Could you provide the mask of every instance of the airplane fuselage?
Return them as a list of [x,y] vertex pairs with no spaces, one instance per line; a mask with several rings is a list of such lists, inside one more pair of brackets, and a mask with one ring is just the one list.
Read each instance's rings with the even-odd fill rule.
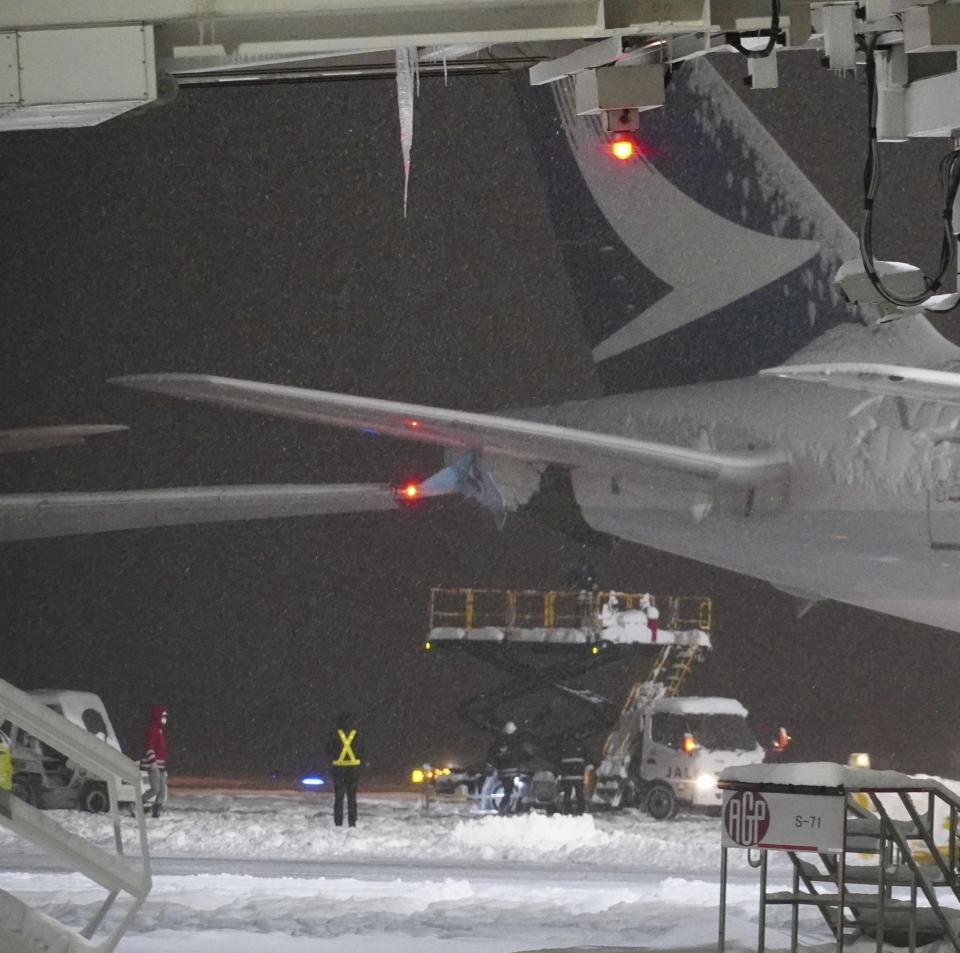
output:
[[761,579],[807,600],[832,599],[960,632],[960,452],[949,436],[958,434],[960,408],[876,398],[831,387],[765,378],[750,378],[605,398],[552,408],[536,417],[567,426],[671,441],[713,450],[784,449],[790,460],[788,479],[746,490],[718,488],[700,480],[634,471],[615,478],[580,468],[573,471],[574,494],[587,522],[595,529]]

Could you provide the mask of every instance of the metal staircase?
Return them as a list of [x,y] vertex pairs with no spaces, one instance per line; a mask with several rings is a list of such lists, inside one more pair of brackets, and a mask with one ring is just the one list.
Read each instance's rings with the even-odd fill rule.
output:
[[[112,953],[151,890],[150,860],[141,797],[141,780],[138,766],[99,738],[73,724],[43,704],[0,679],[0,725],[8,721],[67,758],[107,786],[111,806],[115,852],[111,852],[67,830],[51,816],[15,796],[10,790],[0,787],[0,824],[56,857],[66,870],[79,872],[104,889],[107,895],[87,924],[79,932],[34,909],[7,892],[0,890],[0,953]],[[135,798],[133,805],[138,829],[140,856],[136,863],[124,857],[118,797],[122,784],[132,785]],[[116,901],[122,897],[127,901],[118,920],[106,928],[105,921]]]
[[[791,907],[791,953],[798,950],[798,914],[802,907],[815,907],[833,935],[838,953],[849,943],[866,937],[874,941],[877,952],[894,947],[911,950],[937,942],[960,953],[960,878],[957,829],[960,796],[933,779],[915,779],[885,771],[891,780],[878,783],[874,771],[872,780],[861,785],[848,783],[838,790],[845,797],[846,813],[842,850],[832,853],[809,853],[805,857],[796,851],[785,850],[793,869],[791,890],[770,892],[767,887],[767,849],[760,850],[760,903],[758,953],[765,951],[766,907],[776,905]],[[724,950],[722,911],[720,951]],[[725,850],[721,878],[725,882]]]

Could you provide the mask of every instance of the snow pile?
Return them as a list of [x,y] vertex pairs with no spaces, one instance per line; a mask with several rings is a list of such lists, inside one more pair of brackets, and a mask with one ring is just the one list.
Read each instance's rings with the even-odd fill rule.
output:
[[602,858],[619,857],[617,836],[599,828],[593,816],[546,816],[539,813],[513,817],[486,817],[482,819],[458,822],[452,832],[452,841],[461,847],[468,856],[478,856],[484,860],[558,862],[577,860],[589,862]]

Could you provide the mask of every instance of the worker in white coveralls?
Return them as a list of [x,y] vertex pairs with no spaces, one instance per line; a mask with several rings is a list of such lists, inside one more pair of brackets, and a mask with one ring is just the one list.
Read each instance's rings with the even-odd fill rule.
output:
[[656,640],[658,628],[659,612],[657,608],[652,604],[652,596],[648,593],[643,593],[639,599],[638,606],[646,615],[648,627],[650,628],[652,642]]
[[602,639],[623,644],[657,642],[659,614],[649,593],[645,593],[638,597],[635,608],[623,610],[621,606],[621,596],[616,592],[610,592],[606,603],[602,606],[600,616]]

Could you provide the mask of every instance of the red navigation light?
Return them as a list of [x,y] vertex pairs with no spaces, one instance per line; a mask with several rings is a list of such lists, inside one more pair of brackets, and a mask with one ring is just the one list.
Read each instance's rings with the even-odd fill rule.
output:
[[403,422],[408,428],[415,429],[420,428],[421,424],[418,420],[412,419],[407,419]]
[[626,161],[632,158],[635,153],[635,144],[632,138],[623,136],[615,139],[611,145],[611,152],[615,158],[621,161]]
[[400,502],[414,502],[420,499],[422,495],[421,484],[411,481],[400,484],[393,491]]

